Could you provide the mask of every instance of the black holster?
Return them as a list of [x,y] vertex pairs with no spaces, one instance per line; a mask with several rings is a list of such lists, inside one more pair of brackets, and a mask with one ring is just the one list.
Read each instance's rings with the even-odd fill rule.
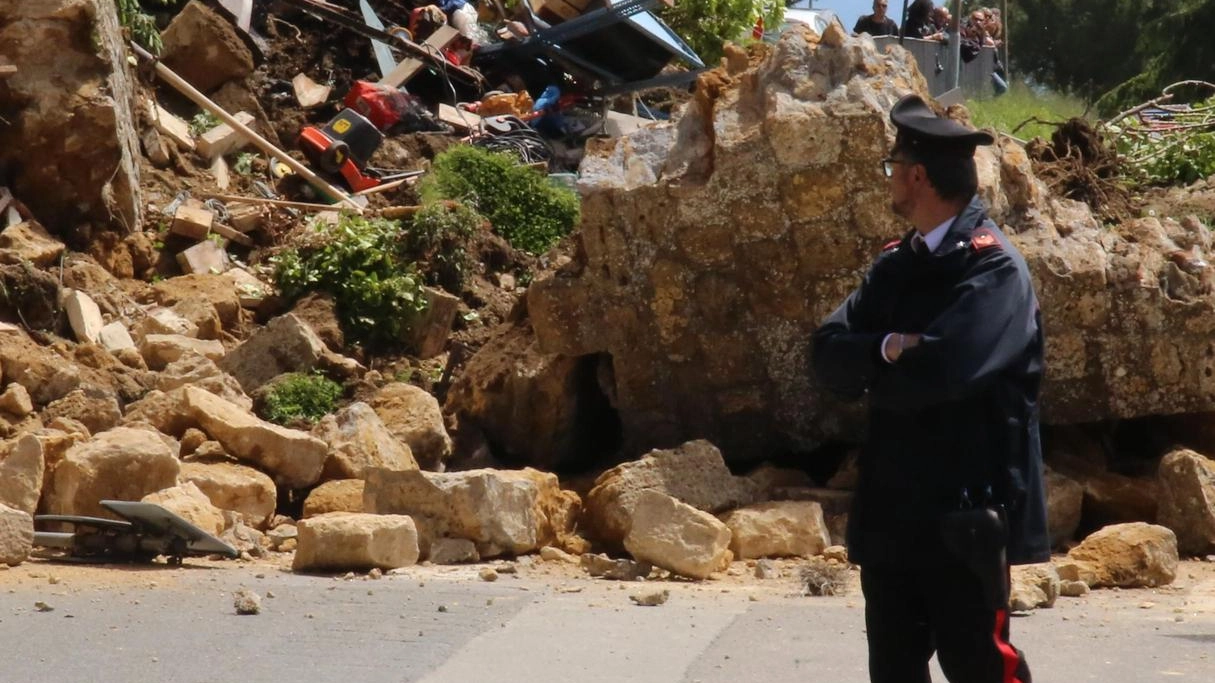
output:
[[946,549],[958,560],[978,577],[982,586],[985,601],[992,609],[1004,609],[1008,606],[1010,588],[1006,555],[1007,537],[1007,527],[1004,509],[999,506],[986,506],[955,511],[945,514],[940,520],[940,530]]

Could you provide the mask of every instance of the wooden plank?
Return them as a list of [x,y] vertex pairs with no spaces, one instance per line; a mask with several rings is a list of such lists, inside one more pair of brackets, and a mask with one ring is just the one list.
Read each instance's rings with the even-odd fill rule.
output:
[[471,131],[480,129],[481,117],[474,113],[458,109],[450,105],[444,104],[440,104],[438,110],[438,116],[440,120],[451,125],[458,130]]
[[246,235],[226,225],[217,222],[210,227],[213,232],[244,246],[249,247],[255,246],[253,240]]
[[0,64],[0,78],[3,78],[14,75],[18,72],[18,68],[16,65],[4,64]]
[[340,208],[333,205],[299,202],[261,198],[257,198],[206,192],[201,194],[209,198],[214,198],[226,202],[249,204],[274,206],[322,211],[333,211]]
[[157,131],[166,136],[181,148],[190,151],[194,151],[196,145],[188,123],[165,109],[154,100],[148,98],[147,105],[150,116]]
[[[421,70],[425,64],[422,60],[414,58],[406,58],[399,63],[396,68],[382,78],[379,82],[394,87],[399,87],[407,82]],[[449,44],[460,35],[458,31],[449,25],[442,25],[421,44],[429,48],[433,48],[436,53]]]

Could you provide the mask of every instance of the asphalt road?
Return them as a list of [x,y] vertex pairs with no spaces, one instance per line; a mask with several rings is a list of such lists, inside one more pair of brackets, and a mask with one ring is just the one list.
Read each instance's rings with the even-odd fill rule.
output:
[[[585,578],[575,570],[553,573],[529,567],[491,583],[477,579],[477,568],[416,567],[381,579],[300,576],[269,566],[234,565],[176,568],[78,568],[38,563],[0,572],[0,639],[8,653],[0,667],[0,682],[86,682],[264,683],[284,681],[337,681],[342,683],[605,682],[704,683],[867,682],[862,607],[859,596],[816,598],[800,596],[793,577],[760,581],[618,583]],[[1153,591],[1101,591],[1014,619],[1013,642],[1028,652],[1036,681],[1100,681],[1104,683],[1144,683],[1150,681],[1215,681],[1215,582],[1202,572],[1184,587]],[[263,596],[260,615],[236,616],[232,594],[244,586]],[[658,607],[636,607],[628,595],[661,587],[670,591],[669,601]]]

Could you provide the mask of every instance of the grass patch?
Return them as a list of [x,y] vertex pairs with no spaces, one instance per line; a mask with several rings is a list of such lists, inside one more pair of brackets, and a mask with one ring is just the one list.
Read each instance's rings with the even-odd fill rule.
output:
[[1078,97],[1047,91],[1038,91],[1023,82],[1015,81],[1004,96],[967,102],[975,127],[990,127],[1024,140],[1030,140],[1037,136],[1048,140],[1055,126],[1034,122],[1027,123],[1014,133],[1013,131],[1024,122],[1031,119],[1061,123],[1073,117],[1086,117],[1086,104]]
[[312,423],[333,411],[343,391],[339,384],[321,375],[300,373],[290,373],[274,383],[265,397],[264,418],[271,422],[281,425],[288,425],[299,419]]

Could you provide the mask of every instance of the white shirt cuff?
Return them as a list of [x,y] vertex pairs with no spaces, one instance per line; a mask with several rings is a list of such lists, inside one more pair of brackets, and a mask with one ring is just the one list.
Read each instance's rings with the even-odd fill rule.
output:
[[886,353],[887,341],[897,333],[888,333],[882,340],[880,348],[880,352],[882,359],[888,363],[893,364],[895,361],[888,357]]

